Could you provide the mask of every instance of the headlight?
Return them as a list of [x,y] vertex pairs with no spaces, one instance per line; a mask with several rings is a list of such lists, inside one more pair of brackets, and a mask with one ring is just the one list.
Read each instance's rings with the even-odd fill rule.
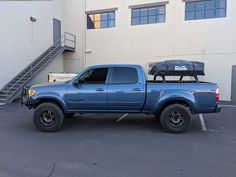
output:
[[29,89],[28,92],[28,96],[31,97],[36,94],[36,91],[32,89]]

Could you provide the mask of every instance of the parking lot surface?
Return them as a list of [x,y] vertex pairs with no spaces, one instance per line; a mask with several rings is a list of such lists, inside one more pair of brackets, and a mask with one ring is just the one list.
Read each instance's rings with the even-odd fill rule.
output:
[[199,115],[195,115],[191,128],[186,134],[169,134],[163,131],[159,122],[152,115],[122,114],[91,114],[77,115],[72,119],[66,119],[62,130],[55,133],[43,133],[38,131],[34,126],[32,122],[32,116],[33,110],[29,110],[18,103],[0,106],[0,177],[235,177],[236,173],[236,107],[229,106],[225,106],[220,113],[214,114],[202,115],[203,121],[200,121]]

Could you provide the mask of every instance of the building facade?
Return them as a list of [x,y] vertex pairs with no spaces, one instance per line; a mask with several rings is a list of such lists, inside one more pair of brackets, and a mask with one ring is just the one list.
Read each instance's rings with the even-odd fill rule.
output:
[[[4,16],[0,15],[0,23],[5,25],[0,34],[8,45],[4,43],[0,44],[3,51],[1,61],[6,63],[7,67],[2,65],[0,69],[0,74],[5,76],[1,81],[0,86],[2,86],[41,52],[53,43],[53,18],[60,20],[62,33],[66,31],[77,35],[77,47],[75,52],[71,53],[65,53],[57,59],[35,79],[34,83],[46,81],[48,72],[79,72],[84,68],[91,65],[110,63],[128,63],[141,64],[146,71],[149,63],[171,59],[181,59],[201,61],[205,63],[205,71],[206,75],[200,79],[212,82],[217,82],[221,91],[221,99],[229,101],[232,100],[236,101],[236,97],[234,91],[236,84],[235,68],[236,62],[236,37],[235,33],[236,25],[236,1],[232,0],[141,0],[122,0],[118,1],[114,0],[101,0],[97,2],[93,0],[54,0],[52,1],[24,1],[0,2],[0,9],[5,12]],[[31,16],[35,17],[38,20],[33,24],[26,20]],[[14,53],[9,52],[14,48]],[[14,62],[14,66],[10,65]]]

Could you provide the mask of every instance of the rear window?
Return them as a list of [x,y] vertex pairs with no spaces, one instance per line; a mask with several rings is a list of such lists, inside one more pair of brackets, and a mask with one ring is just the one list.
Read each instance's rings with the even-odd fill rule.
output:
[[138,82],[138,77],[137,72],[135,68],[130,68],[116,67],[118,68],[113,68],[113,74],[112,72],[111,82],[109,83],[114,84],[133,84]]

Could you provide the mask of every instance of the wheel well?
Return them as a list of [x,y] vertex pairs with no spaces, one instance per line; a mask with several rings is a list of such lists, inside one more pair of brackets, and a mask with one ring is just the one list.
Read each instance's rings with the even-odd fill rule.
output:
[[35,107],[35,108],[41,104],[43,103],[50,102],[55,104],[59,107],[60,107],[63,112],[65,112],[63,106],[56,100],[49,98],[43,98],[45,99],[40,99],[40,100]]
[[187,101],[179,100],[171,100],[173,101],[169,101],[165,103],[164,102],[164,106],[163,104],[161,108],[158,112],[159,114],[167,107],[174,104],[178,104],[182,105],[186,107],[190,110],[191,113],[193,113],[192,107],[190,105]]

